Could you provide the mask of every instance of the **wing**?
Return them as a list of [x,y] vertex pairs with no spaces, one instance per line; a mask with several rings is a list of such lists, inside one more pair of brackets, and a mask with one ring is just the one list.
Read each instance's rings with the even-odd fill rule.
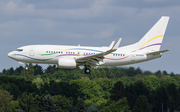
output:
[[104,52],[89,56],[83,57],[81,57],[77,59],[76,60],[77,63],[85,63],[87,65],[93,64],[94,65],[100,65],[104,63],[103,60],[105,55],[107,55],[117,50],[121,41],[121,38],[119,38],[119,39],[113,47],[113,43],[109,46],[111,47],[110,50],[108,50]]

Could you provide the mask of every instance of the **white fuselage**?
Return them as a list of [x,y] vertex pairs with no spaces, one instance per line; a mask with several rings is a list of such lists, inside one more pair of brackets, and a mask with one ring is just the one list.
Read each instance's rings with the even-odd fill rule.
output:
[[[13,51],[8,54],[9,57],[17,61],[25,63],[31,63],[50,64],[58,64],[58,60],[61,58],[69,59],[68,58],[78,59],[78,58],[92,55],[100,53],[105,51],[109,49],[109,47],[96,47],[76,46],[72,46],[52,45],[28,45],[30,46],[26,46],[18,48],[16,51]],[[126,52],[126,50],[123,50],[123,47],[121,47],[116,50],[116,51],[105,56],[104,55],[104,59],[101,61],[104,62],[98,65],[103,66],[120,66],[125,65],[147,61],[152,59],[159,58],[161,55],[161,53],[151,54],[150,55],[145,52]],[[77,66],[81,66],[83,64],[81,63],[77,63]],[[96,64],[92,64],[89,66],[96,66]]]

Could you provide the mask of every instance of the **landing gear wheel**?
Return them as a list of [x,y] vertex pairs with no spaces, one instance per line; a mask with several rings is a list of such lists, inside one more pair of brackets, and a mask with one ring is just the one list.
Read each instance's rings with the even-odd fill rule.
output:
[[26,65],[25,70],[27,71],[29,69]]
[[85,73],[88,74],[91,72],[89,68],[85,68]]
[[27,72],[29,68],[28,65],[28,64],[26,64],[25,69]]

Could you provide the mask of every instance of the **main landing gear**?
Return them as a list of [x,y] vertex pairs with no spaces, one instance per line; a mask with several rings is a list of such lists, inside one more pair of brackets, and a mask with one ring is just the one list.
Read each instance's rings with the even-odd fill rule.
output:
[[85,66],[85,73],[88,74],[91,72],[90,68],[87,67],[89,66]]

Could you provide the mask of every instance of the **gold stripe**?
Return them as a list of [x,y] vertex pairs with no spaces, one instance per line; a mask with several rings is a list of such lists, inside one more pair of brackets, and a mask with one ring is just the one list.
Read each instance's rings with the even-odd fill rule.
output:
[[[143,47],[148,43],[153,40],[160,37],[164,37],[164,35],[159,35],[151,39],[141,46],[138,50],[139,50]],[[136,49],[136,51],[137,51],[137,50]]]

